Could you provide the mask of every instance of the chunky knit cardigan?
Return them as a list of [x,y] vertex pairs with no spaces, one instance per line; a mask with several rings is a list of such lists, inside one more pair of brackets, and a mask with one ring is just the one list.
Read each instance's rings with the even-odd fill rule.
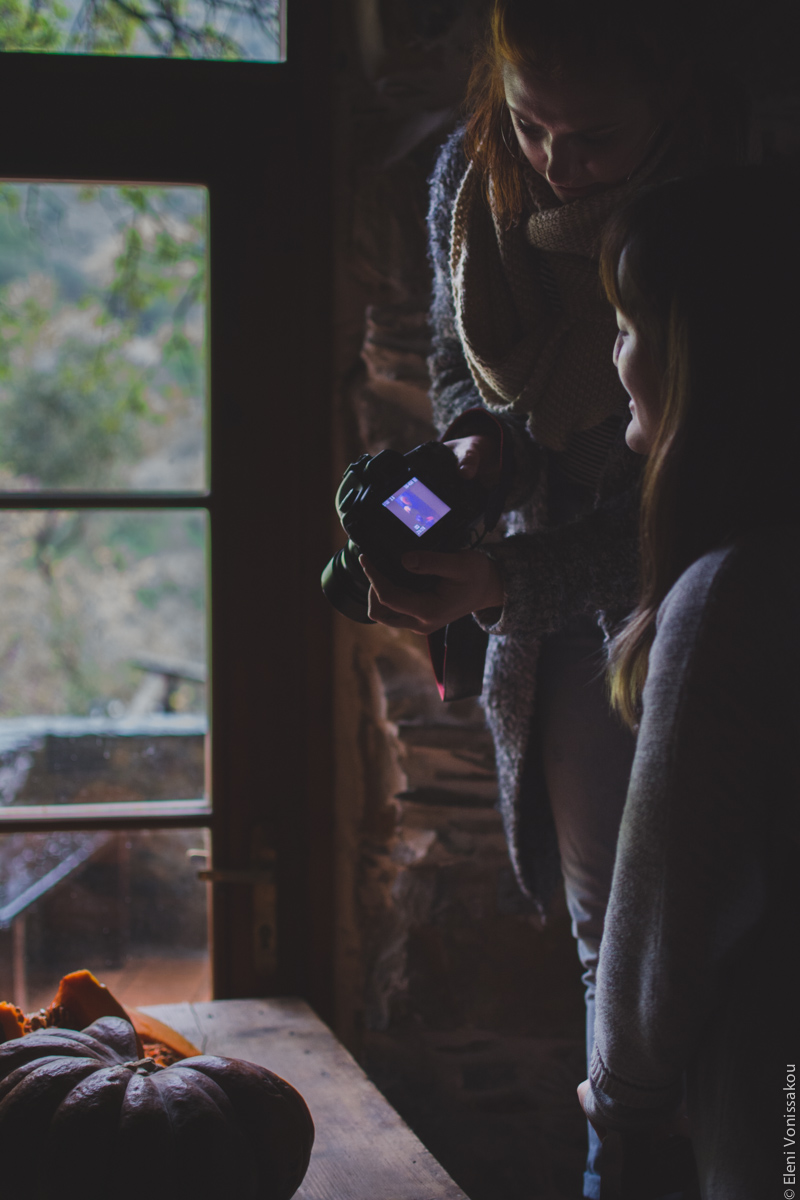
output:
[[[495,742],[500,802],[512,863],[522,890],[544,910],[560,877],[556,837],[543,779],[523,798],[520,785],[532,738],[540,638],[560,630],[573,616],[595,614],[606,629],[624,617],[636,600],[638,569],[638,484],[642,461],[628,450],[623,439],[626,420],[622,418],[600,474],[593,510],[571,523],[553,526],[548,516],[549,476],[559,453],[534,438],[519,406],[506,406],[497,398],[490,409],[499,415],[514,443],[515,471],[506,523],[507,537],[485,549],[500,566],[506,597],[500,620],[484,626],[490,634],[482,701]],[[466,357],[454,298],[452,218],[468,166],[463,150],[463,132],[457,131],[444,146],[431,181],[429,228],[434,284],[432,312],[433,347],[430,362],[434,418],[441,433],[469,409],[486,404]],[[606,393],[617,384],[611,357],[615,327],[613,311],[597,290],[580,304],[561,304],[564,271],[587,263],[564,263],[566,256],[527,244],[528,284],[563,348],[529,403],[533,407],[550,393],[564,392],[566,376],[575,387],[574,358],[588,338],[593,347],[592,361],[577,382],[579,387]],[[598,324],[604,324],[605,337],[597,338]],[[626,411],[625,396],[620,387],[620,407]],[[580,200],[569,207],[579,214]],[[535,768],[525,778],[538,778]],[[559,433],[558,445],[568,445]]]
[[[628,399],[618,380],[608,349],[616,335],[614,315],[602,291],[597,271],[602,233],[608,218],[635,186],[626,182],[570,204],[560,204],[546,181],[521,157],[517,168],[527,186],[528,212],[508,228],[496,219],[480,173],[470,164],[460,184],[452,217],[450,267],[457,332],[470,370],[484,403],[496,411],[521,414],[538,445],[567,452],[575,435],[596,428],[607,418],[627,416]],[[637,185],[656,174],[667,149],[663,148],[637,175]]]

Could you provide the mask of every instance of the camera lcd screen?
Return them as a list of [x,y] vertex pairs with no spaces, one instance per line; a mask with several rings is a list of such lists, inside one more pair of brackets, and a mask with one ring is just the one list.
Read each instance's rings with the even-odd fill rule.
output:
[[386,499],[382,504],[417,535],[421,536],[451,510],[445,503],[414,476],[403,488]]

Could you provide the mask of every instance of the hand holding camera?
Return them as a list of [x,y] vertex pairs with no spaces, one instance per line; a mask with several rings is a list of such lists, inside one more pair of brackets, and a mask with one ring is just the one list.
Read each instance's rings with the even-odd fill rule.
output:
[[403,455],[388,449],[373,457],[365,454],[348,467],[337,494],[336,507],[349,541],[330,561],[322,574],[322,589],[337,610],[360,623],[381,622],[427,634],[473,611],[502,604],[502,587],[496,566],[485,556],[471,551],[497,522],[502,504],[499,486],[499,456],[487,437],[467,437],[448,444],[428,442]]
[[467,614],[503,604],[503,589],[499,571],[492,560],[479,552],[466,550],[447,553],[411,552],[402,557],[402,564],[405,569],[425,575],[438,577],[435,591],[419,593],[397,586],[388,579],[363,555],[359,561],[372,586],[369,595],[369,615],[372,620],[397,628],[408,628],[419,634],[427,635]]

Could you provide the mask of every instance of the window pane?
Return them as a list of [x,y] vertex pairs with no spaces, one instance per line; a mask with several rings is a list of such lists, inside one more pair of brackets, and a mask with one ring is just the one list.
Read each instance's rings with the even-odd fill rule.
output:
[[208,950],[207,885],[197,880],[197,871],[207,865],[208,835],[206,830],[129,832],[12,834],[0,836],[0,999],[13,1000],[27,1011],[49,1004],[62,974],[86,967],[108,986],[125,1006],[210,999]]
[[205,644],[206,512],[193,510],[0,511],[0,660],[3,682],[0,692],[0,806],[102,803],[201,798],[205,794],[204,751],[206,721]]
[[283,60],[283,5],[281,0],[144,0],[134,5],[117,0],[25,0],[0,8],[0,50],[63,53],[275,62]]
[[0,183],[0,492],[38,489],[203,492],[205,487],[207,189],[199,187],[104,186]]

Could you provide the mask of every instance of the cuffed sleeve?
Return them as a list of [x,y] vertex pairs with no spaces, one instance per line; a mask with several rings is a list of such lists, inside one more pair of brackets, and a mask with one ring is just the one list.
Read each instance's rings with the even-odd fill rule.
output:
[[480,613],[475,615],[478,622],[491,633],[536,638],[556,631],[572,616],[604,610],[623,613],[634,604],[638,582],[638,490],[632,490],[601,505],[589,514],[569,524],[531,533],[512,536],[480,548],[497,564],[502,577],[505,600],[499,620],[486,626]]
[[661,1086],[649,1087],[627,1081],[608,1070],[596,1046],[592,1055],[589,1075],[591,1086],[590,1098],[587,1103],[587,1115],[598,1124],[607,1128],[633,1132],[651,1127],[670,1118],[680,1106],[683,1094],[683,1082],[680,1076]]

